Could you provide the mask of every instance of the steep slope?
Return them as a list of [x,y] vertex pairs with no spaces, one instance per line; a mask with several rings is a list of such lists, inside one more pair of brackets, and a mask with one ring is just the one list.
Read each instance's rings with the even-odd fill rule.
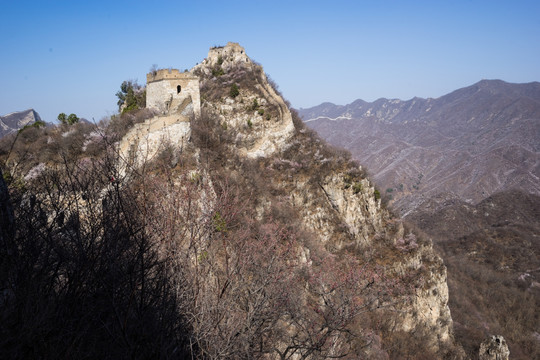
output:
[[[180,121],[184,130],[179,134],[167,129],[175,124],[176,110],[165,114],[183,87],[171,82],[164,90],[173,92],[172,100],[155,99],[162,107],[160,117],[148,109],[117,116],[93,130],[86,124],[34,130],[9,158],[17,233],[13,242],[0,249],[2,262],[0,284],[7,289],[3,300],[0,347],[3,357],[104,357],[104,349],[117,358],[195,358],[252,359],[391,358],[410,357],[430,359],[461,355],[453,340],[445,266],[433,250],[431,242],[405,226],[381,204],[380,195],[359,165],[347,153],[333,149],[308,129],[269,83],[260,65],[252,62],[237,43],[210,49],[208,58],[185,75],[200,77],[200,112]],[[40,170],[32,172],[17,166],[35,141],[40,141],[42,155],[49,153],[50,159],[39,158]],[[137,137],[137,131],[160,145],[153,156]],[[125,150],[133,144],[133,150],[126,167]],[[24,309],[32,309],[31,316],[21,318]],[[47,335],[46,345],[33,340]]]
[[37,121],[42,121],[39,115],[34,109],[29,109],[27,110],[18,112],[14,112],[6,115],[0,116],[0,138],[10,133],[15,132],[19,129],[27,125],[29,125]]
[[[229,43],[224,47],[217,47],[210,49],[208,56],[202,63],[194,68],[193,72],[201,77],[201,92],[207,96],[202,106],[214,113],[219,113],[220,118],[226,121],[226,125],[236,132],[236,146],[241,148],[247,157],[252,158],[270,155],[287,147],[288,141],[294,133],[294,127],[290,111],[281,96],[277,95],[273,87],[269,85],[261,66],[252,62],[246,54],[242,47],[234,43]],[[231,95],[233,85],[240,88],[239,95]]]
[[[237,156],[255,159],[261,176],[280,196],[276,198],[256,198],[258,217],[267,217],[282,203],[296,212],[299,226],[314,235],[314,240],[332,254],[370,254],[369,258],[394,276],[411,276],[416,284],[415,295],[410,303],[395,304],[403,313],[390,319],[387,324],[396,334],[402,332],[410,336],[415,332],[424,334],[422,346],[439,351],[441,346],[451,344],[451,317],[446,303],[448,295],[445,283],[446,273],[442,262],[434,253],[429,242],[419,240],[412,234],[406,233],[399,221],[383,208],[373,186],[359,167],[332,150],[302,126],[298,117],[294,126],[293,119],[283,100],[268,83],[260,65],[254,64],[245,55],[244,49],[232,43],[223,48],[211,49],[207,58],[193,72],[201,77],[201,108],[207,117],[217,119],[222,138],[231,139],[227,146]],[[226,160],[220,163],[226,173],[242,171]],[[238,95],[231,91],[233,85],[239,89]],[[308,247],[305,251],[308,261],[310,251]]]
[[425,99],[415,98],[408,101],[380,99],[372,103],[360,101],[344,106],[325,104],[309,109],[301,109],[300,113],[308,125],[333,144],[349,149],[353,155],[369,168],[378,184],[387,191],[393,207],[405,216],[427,199],[441,193],[455,194],[461,199],[477,202],[498,191],[516,188],[540,195],[540,83],[511,84],[498,80],[483,80],[476,84],[456,91],[436,99]]
[[410,216],[410,220],[416,223],[434,239],[448,267],[450,295],[450,301],[457,337],[469,353],[475,353],[482,338],[494,333],[503,334],[508,342],[513,358],[522,359],[537,358],[540,354],[540,343],[537,337],[540,318],[540,207],[540,197],[516,190],[497,193],[474,205],[455,199],[427,201]]

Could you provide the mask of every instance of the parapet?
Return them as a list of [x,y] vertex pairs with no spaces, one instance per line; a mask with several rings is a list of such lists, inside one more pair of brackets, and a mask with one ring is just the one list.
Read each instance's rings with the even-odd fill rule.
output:
[[181,72],[177,69],[163,69],[154,71],[147,74],[147,83],[155,82],[157,81],[164,80],[197,79],[197,77],[189,72]]

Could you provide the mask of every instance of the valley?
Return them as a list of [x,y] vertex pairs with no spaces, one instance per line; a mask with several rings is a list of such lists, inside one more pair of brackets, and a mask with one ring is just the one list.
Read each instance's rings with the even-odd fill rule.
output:
[[497,80],[484,80],[436,99],[413,98],[407,101],[382,99],[369,103],[359,100],[343,106],[327,103],[298,111],[307,125],[332,144],[352,152],[354,158],[366,167],[375,180],[383,198],[393,210],[431,238],[448,267],[451,311],[455,322],[456,337],[468,354],[477,352],[478,341],[488,334],[499,333],[507,338],[513,358],[532,359],[540,354],[539,321],[540,218],[540,83],[512,84]]

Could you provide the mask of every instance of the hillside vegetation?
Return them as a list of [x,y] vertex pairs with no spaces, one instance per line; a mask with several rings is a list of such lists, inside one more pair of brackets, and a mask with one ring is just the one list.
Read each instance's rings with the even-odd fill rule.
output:
[[479,342],[488,334],[502,334],[508,342],[512,357],[518,359],[529,359],[540,357],[540,342],[538,337],[540,314],[540,197],[516,190],[497,193],[474,206],[455,199],[448,203],[432,202],[433,207],[426,206],[412,215],[411,220],[433,238],[448,267],[451,309],[457,338],[469,353],[475,353]]
[[242,56],[245,52],[229,45],[211,50],[208,58],[193,71],[201,80],[201,116],[192,118],[190,142],[180,148],[164,140],[160,151],[137,167],[127,167],[119,160],[117,145],[132,125],[153,117],[151,110],[126,111],[95,126],[80,124],[25,130],[17,136],[2,140],[0,158],[10,198],[2,219],[0,282],[2,290],[0,358],[162,358],[239,359],[408,358],[425,359],[462,357],[461,349],[453,343],[445,266],[434,252],[430,241],[409,229],[380,204],[380,195],[357,163],[345,152],[331,148],[306,127],[267,80],[261,66]]

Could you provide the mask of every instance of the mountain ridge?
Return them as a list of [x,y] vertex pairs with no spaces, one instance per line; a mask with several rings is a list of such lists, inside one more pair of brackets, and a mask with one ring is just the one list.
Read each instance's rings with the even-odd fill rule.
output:
[[540,343],[537,338],[540,297],[539,266],[540,250],[538,201],[540,194],[540,83],[513,84],[498,80],[483,80],[470,86],[453,91],[436,99],[378,100],[369,104],[359,100],[343,107],[328,105],[299,110],[307,125],[332,144],[350,150],[355,158],[369,169],[382,194],[395,210],[429,236],[448,267],[449,299],[456,337],[469,355],[478,352],[478,342],[490,333],[500,333],[508,340],[513,357],[521,359],[537,358],[540,353]]
[[349,149],[370,170],[381,187],[408,191],[392,191],[392,202],[401,214],[409,213],[421,202],[415,196],[432,196],[442,192],[453,192],[476,203],[485,196],[516,186],[533,193],[540,193],[540,140],[540,83],[513,84],[498,80],[483,80],[472,85],[452,92],[435,99],[387,100],[378,100],[372,103],[356,102],[340,107],[328,105],[298,110],[306,124],[317,131],[332,144]]
[[[231,43],[210,49],[207,58],[189,72],[163,68],[147,74],[147,107],[119,114],[100,124],[77,123],[30,129],[3,141],[0,155],[14,203],[18,230],[6,250],[19,255],[24,269],[33,274],[35,267],[43,276],[36,283],[33,276],[16,277],[13,301],[1,310],[11,327],[4,344],[14,354],[33,349],[32,344],[14,341],[24,327],[28,339],[40,338],[43,328],[31,322],[21,327],[16,316],[29,302],[46,303],[51,298],[55,306],[33,306],[52,310],[46,325],[64,330],[64,320],[79,325],[84,318],[86,333],[49,334],[50,343],[70,341],[69,354],[99,355],[103,348],[87,341],[103,323],[116,323],[120,312],[123,325],[108,332],[105,341],[113,340],[148,359],[159,351],[171,358],[330,358],[397,358],[422,351],[428,359],[461,353],[459,344],[454,344],[445,267],[429,239],[417,234],[386,208],[372,182],[348,153],[334,149],[306,127],[268,80],[261,65],[251,61],[240,44]],[[58,294],[59,283],[88,288],[90,283],[95,292],[73,291]],[[17,294],[36,285],[49,290],[31,299]],[[142,303],[135,312],[130,305],[134,298]],[[170,299],[173,309],[155,302]],[[99,272],[86,271],[88,260]],[[113,302],[109,297],[109,284],[114,288]],[[75,302],[82,307],[63,306]],[[31,236],[43,232],[44,238]]]
[[372,101],[368,101],[360,98],[355,100],[348,104],[338,104],[328,101],[323,102],[320,104],[305,108],[297,109],[301,112],[323,106],[346,107],[357,103],[358,102],[366,104],[370,104],[375,103],[381,100],[386,101],[391,101],[408,102],[416,100],[436,100],[465,90],[482,89],[490,90],[497,93],[504,89],[502,88],[515,90],[514,86],[521,89],[525,88],[532,89],[535,93],[540,91],[540,82],[536,81],[533,81],[525,83],[515,83],[509,82],[499,79],[482,79],[475,83],[452,91],[446,94],[444,94],[438,97],[421,97],[415,96],[409,99],[391,98],[381,97]]
[[31,108],[26,110],[20,111],[12,112],[8,114],[0,116],[0,138],[8,134],[16,131],[25,126],[37,121],[42,121],[40,115],[33,109]]

